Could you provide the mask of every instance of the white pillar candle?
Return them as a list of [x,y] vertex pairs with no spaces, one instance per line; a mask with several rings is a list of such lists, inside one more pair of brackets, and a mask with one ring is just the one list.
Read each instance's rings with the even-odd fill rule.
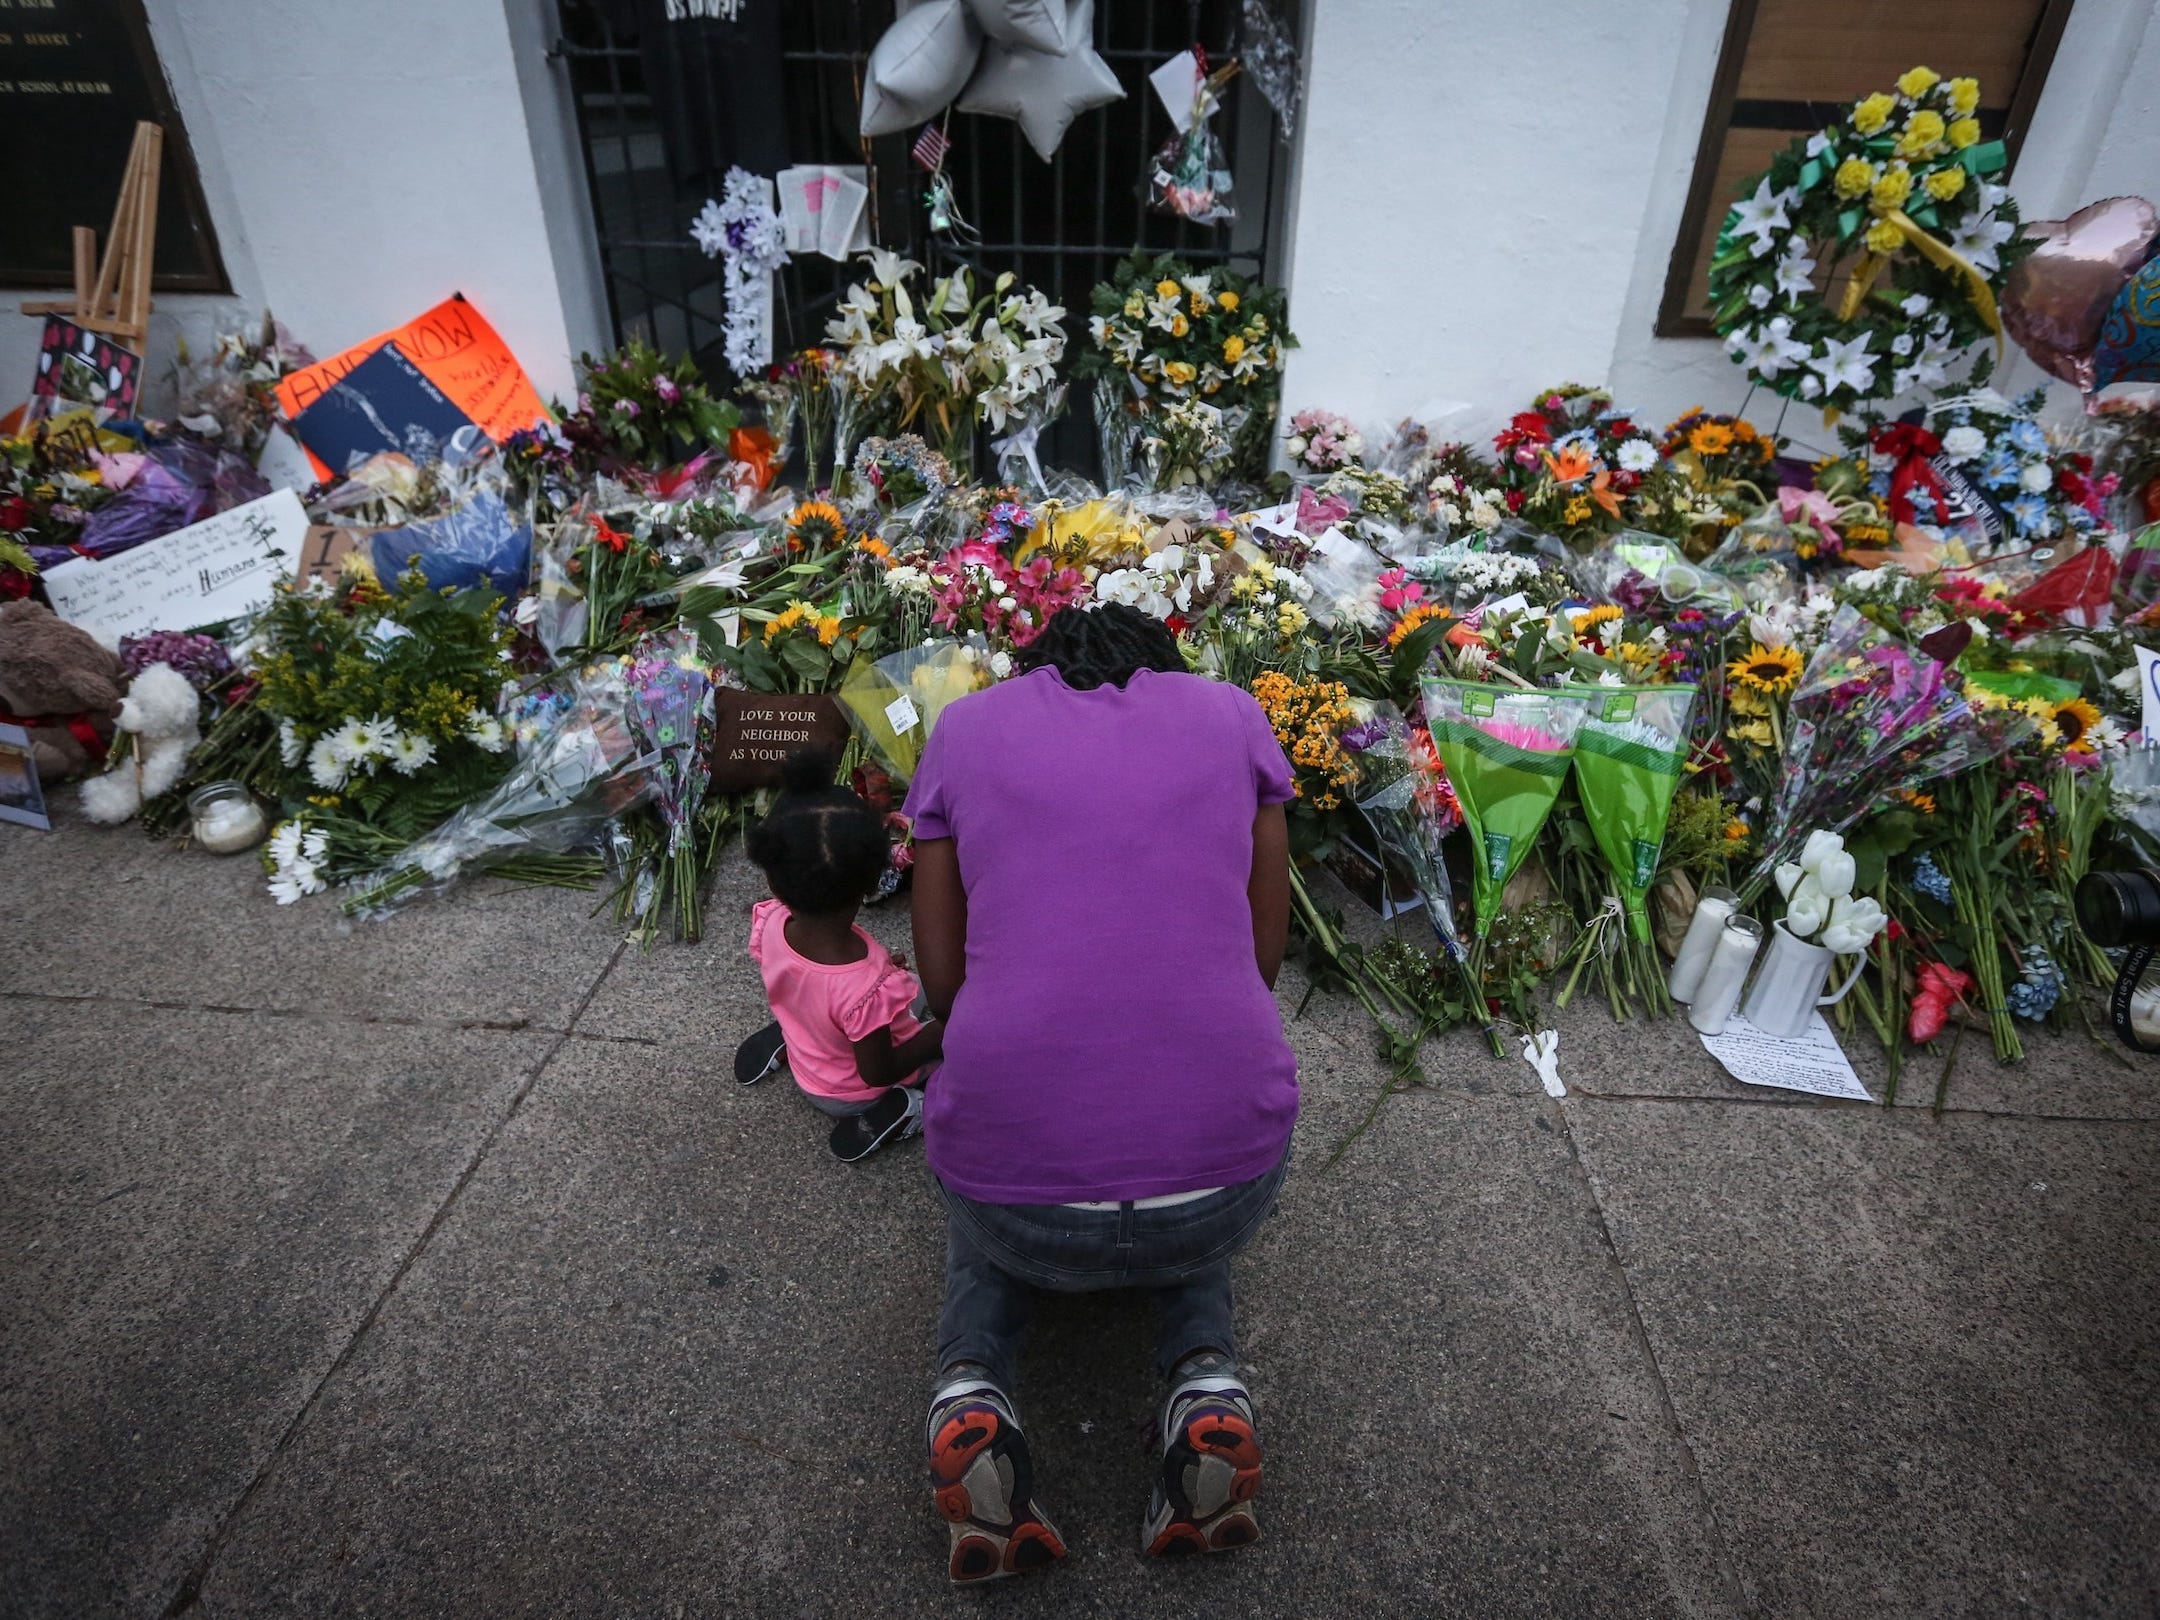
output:
[[1711,886],[1703,891],[1671,970],[1668,988],[1672,1001],[1684,1004],[1693,1000],[1725,923],[1737,911],[1738,897],[1732,890]]
[[1729,916],[1720,932],[1690,1008],[1689,1021],[1700,1033],[1714,1035],[1722,1031],[1738,1005],[1747,975],[1755,960],[1764,933],[1759,922],[1745,915]]

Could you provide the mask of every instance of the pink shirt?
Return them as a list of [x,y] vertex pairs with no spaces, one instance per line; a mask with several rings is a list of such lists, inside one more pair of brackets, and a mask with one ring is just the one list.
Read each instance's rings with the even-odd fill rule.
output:
[[840,964],[817,963],[802,957],[786,940],[784,925],[790,913],[780,900],[769,899],[754,906],[747,954],[759,965],[770,1008],[784,1035],[789,1070],[803,1090],[838,1101],[867,1101],[882,1094],[882,1088],[865,1087],[857,1069],[852,1043],[890,1025],[895,1044],[912,1036],[922,1027],[909,1010],[918,993],[917,981],[880,944],[858,926],[853,931],[867,948],[862,960]]

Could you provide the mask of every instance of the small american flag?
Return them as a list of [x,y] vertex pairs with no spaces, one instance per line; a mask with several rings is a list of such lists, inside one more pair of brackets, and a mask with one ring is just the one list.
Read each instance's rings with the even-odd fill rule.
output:
[[927,172],[935,172],[941,165],[952,144],[940,126],[933,124],[925,126],[912,149],[912,156],[915,162]]

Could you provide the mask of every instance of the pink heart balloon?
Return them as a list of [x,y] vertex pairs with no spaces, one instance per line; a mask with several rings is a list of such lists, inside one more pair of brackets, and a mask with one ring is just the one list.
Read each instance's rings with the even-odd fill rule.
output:
[[2043,369],[2088,393],[2094,386],[2093,349],[2103,318],[2123,286],[2152,253],[2160,227],[2160,212],[2144,198],[2125,196],[2096,201],[2060,221],[2025,222],[2024,235],[2040,245],[2009,272],[2000,304],[2005,329]]

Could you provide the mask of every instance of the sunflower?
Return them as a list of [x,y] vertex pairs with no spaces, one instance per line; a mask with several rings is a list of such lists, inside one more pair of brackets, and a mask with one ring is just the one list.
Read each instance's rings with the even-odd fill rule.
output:
[[815,551],[840,545],[845,541],[845,520],[837,508],[825,501],[807,501],[798,505],[790,512],[786,521],[787,541],[790,550]]
[[1690,448],[1700,455],[1720,455],[1731,449],[1733,441],[1732,429],[1712,420],[1697,425],[1690,433],[1688,440]]
[[1756,642],[1744,657],[1735,660],[1727,667],[1727,673],[1737,685],[1773,695],[1782,695],[1797,681],[1802,669],[1802,661],[1798,652],[1790,646],[1767,648]]
[[883,540],[874,534],[865,534],[856,541],[857,549],[879,559],[889,561],[891,555],[890,546]]
[[768,644],[802,624],[811,617],[811,610],[801,600],[791,602],[768,622],[763,633],[763,640]]
[[1902,790],[1895,796],[1916,812],[1931,816],[1937,813],[1939,807],[1935,798],[1930,794],[1921,790]]
[[2102,717],[2097,707],[2082,697],[2074,697],[2052,707],[2052,719],[2061,736],[2061,745],[2066,748],[2076,748],[2091,729],[2099,723]]
[[[1418,603],[1409,608],[1388,634],[1386,644],[1391,648],[1397,647],[1421,626],[1438,619],[1445,619],[1452,616],[1449,609],[1438,604]],[[1284,618],[1285,634],[1292,634],[1287,628],[1289,620]],[[1286,616],[1289,608],[1296,604],[1283,604]]]
[[1570,616],[1570,626],[1577,641],[1585,641],[1591,638],[1601,624],[1623,618],[1623,610],[1614,604],[1600,604]]

